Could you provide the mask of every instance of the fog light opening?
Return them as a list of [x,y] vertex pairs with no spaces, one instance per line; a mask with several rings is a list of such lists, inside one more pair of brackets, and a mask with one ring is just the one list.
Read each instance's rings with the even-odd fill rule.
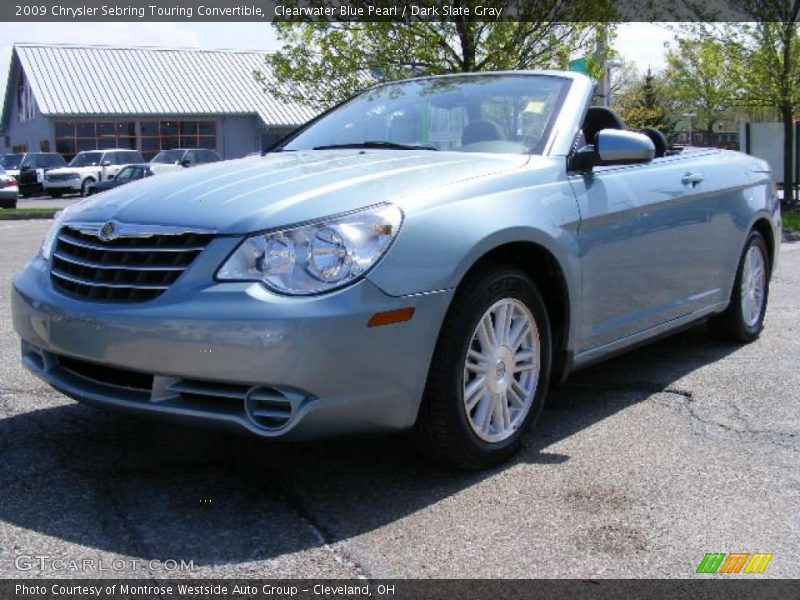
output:
[[256,385],[248,390],[244,399],[244,411],[251,422],[260,429],[271,430],[277,430],[283,428],[291,421],[293,414],[293,407],[292,402],[275,389]]

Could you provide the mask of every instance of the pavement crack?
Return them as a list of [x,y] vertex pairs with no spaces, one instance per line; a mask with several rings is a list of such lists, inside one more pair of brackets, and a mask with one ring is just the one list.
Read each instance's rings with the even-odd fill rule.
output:
[[369,579],[365,569],[351,554],[345,551],[341,544],[342,540],[329,528],[322,523],[320,519],[304,500],[301,495],[280,481],[276,487],[285,504],[291,509],[300,520],[306,524],[321,546],[329,553],[336,562],[355,573],[357,578],[364,580]]
[[[98,487],[98,491],[104,498],[112,516],[118,523],[126,540],[127,553],[132,556],[139,557],[147,557],[152,556],[151,550],[138,532],[135,526],[124,509],[115,490],[115,483],[111,481],[102,481]],[[115,532],[107,521],[102,524],[104,529],[109,535],[114,536]],[[154,580],[158,579],[157,575],[148,567],[144,569],[149,579]]]
[[[671,394],[679,398],[678,406],[687,414],[692,421],[705,427],[720,430],[727,434],[731,434],[741,441],[750,443],[757,442],[773,445],[795,453],[800,453],[800,448],[797,447],[798,434],[794,432],[789,432],[766,428],[755,428],[749,425],[746,417],[742,414],[741,409],[733,402],[727,400],[724,404],[730,409],[731,419],[742,425],[738,426],[713,418],[704,415],[699,412],[697,403],[694,398],[692,392],[680,389],[668,388],[662,392]],[[674,407],[675,403],[660,402],[660,404],[667,407]]]

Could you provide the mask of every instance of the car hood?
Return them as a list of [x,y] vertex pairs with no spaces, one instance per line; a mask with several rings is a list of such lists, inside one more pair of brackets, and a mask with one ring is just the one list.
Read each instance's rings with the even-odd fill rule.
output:
[[64,166],[66,167],[61,167],[50,169],[46,172],[49,174],[58,174],[79,172],[79,171],[88,169],[93,170],[97,170],[103,167],[97,166],[88,166],[76,167]]
[[176,225],[231,234],[244,233],[311,220],[368,206],[403,196],[418,194],[446,184],[496,173],[523,166],[530,158],[526,155],[493,155],[472,153],[393,150],[333,150],[277,153],[215,163],[158,175],[108,191],[100,198],[83,201],[70,209],[67,221],[100,222],[114,219],[123,223]]

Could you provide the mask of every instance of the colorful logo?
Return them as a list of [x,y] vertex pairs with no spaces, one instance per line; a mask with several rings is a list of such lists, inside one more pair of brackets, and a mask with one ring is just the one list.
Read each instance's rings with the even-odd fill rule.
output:
[[715,573],[726,574],[743,573],[752,574],[763,573],[774,555],[771,553],[757,553],[739,552],[737,553],[706,553],[696,571],[698,573]]

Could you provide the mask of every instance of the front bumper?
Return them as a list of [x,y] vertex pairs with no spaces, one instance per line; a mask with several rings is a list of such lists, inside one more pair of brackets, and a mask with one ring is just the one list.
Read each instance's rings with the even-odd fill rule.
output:
[[21,194],[31,194],[41,192],[44,190],[44,184],[39,182],[25,183],[27,182],[19,182],[19,190]]
[[[194,282],[189,270],[163,295],[151,301],[132,304],[84,301],[64,294],[52,287],[46,262],[37,257],[15,279],[12,292],[13,326],[22,339],[23,362],[33,373],[67,395],[85,403],[241,429],[265,437],[308,438],[346,433],[401,430],[414,425],[435,341],[452,293],[448,291],[400,298],[388,296],[367,279],[336,293],[310,298],[289,298],[271,294],[259,284]],[[411,306],[416,310],[411,321],[368,329],[366,325],[373,313]],[[258,419],[257,412],[276,415],[280,412],[286,418]]]
[[48,192],[67,193],[80,191],[82,181],[78,178],[76,179],[51,181],[45,180],[43,184],[43,191]]

